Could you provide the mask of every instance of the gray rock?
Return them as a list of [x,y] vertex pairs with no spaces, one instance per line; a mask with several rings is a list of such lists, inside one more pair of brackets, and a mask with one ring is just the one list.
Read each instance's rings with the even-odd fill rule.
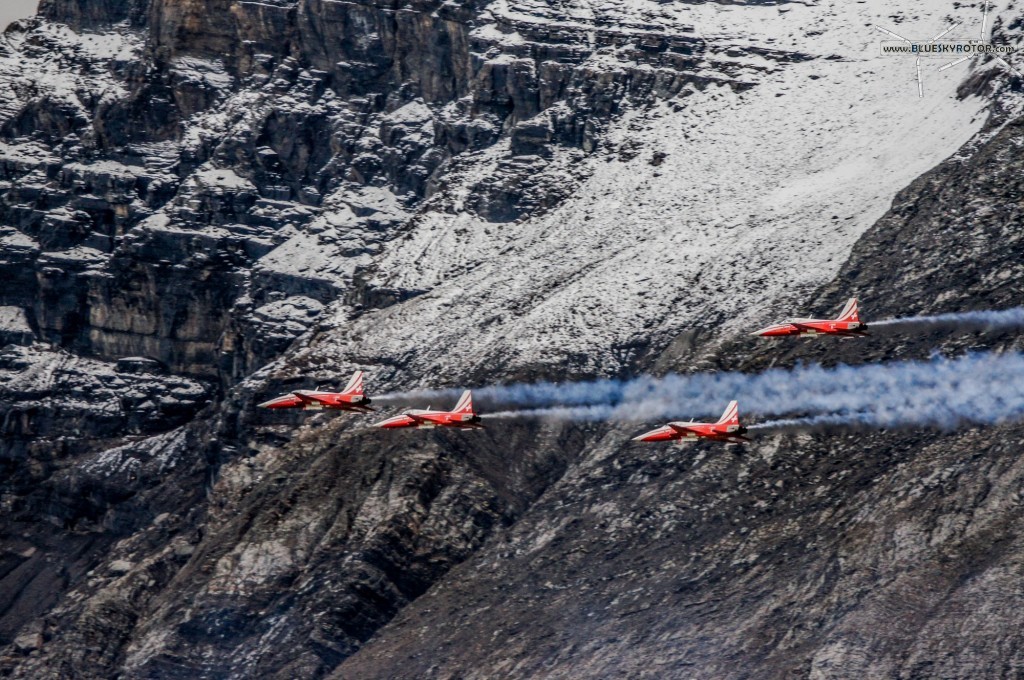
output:
[[[552,3],[523,3],[523,12],[497,18],[484,3],[177,0],[47,0],[1,49],[0,80],[58,70],[66,91],[39,77],[0,102],[0,310],[0,399],[0,673],[13,678],[632,677],[988,677],[1011,674],[1020,666],[1020,425],[941,432],[842,432],[823,438],[781,435],[743,454],[701,444],[685,457],[620,446],[604,426],[524,422],[482,432],[386,438],[349,414],[261,413],[255,403],[318,378],[337,380],[366,358],[337,350],[358,316],[395,314],[432,293],[417,282],[389,282],[374,257],[427,215],[470,213],[497,230],[556,207],[586,178],[578,160],[605,150],[605,132],[621,113],[715,86],[743,92],[764,72],[810,58],[797,52],[730,46],[715,64],[692,29],[667,34],[641,15],[629,26],[572,19]],[[1009,125],[910,185],[808,307],[833,307],[853,289],[880,315],[1019,305],[1021,122]],[[750,341],[691,333],[663,351],[631,347],[636,370],[718,367],[751,371],[803,361],[855,363],[967,348],[1020,349],[1017,335],[936,333],[899,341],[767,349]],[[376,356],[378,385],[395,384],[416,350]],[[486,385],[501,368],[482,365],[444,379]],[[643,149],[627,136],[608,155],[627,162]],[[566,366],[545,378],[575,377]]]
[[116,560],[111,562],[108,568],[109,572],[114,575],[122,575],[128,573],[135,566],[130,562],[123,560]]

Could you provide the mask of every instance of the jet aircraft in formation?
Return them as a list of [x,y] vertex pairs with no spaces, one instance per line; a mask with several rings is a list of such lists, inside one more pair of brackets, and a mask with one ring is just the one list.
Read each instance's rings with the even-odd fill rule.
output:
[[[743,443],[751,440],[744,436],[748,430],[739,423],[737,401],[731,401],[719,421],[712,423],[674,421],[636,437],[633,441],[654,442],[676,441],[685,442],[708,440],[729,443]],[[269,409],[336,410],[366,413],[375,411],[368,406],[372,400],[363,393],[363,371],[356,371],[342,392],[315,390],[298,390],[263,403],[258,406]],[[424,409],[411,409],[373,425],[383,429],[417,428],[426,429],[441,427],[460,429],[483,429],[480,415],[474,410],[471,390],[466,390],[451,411]],[[832,335],[847,338],[866,335],[867,324],[860,321],[857,298],[851,298],[845,305],[838,318],[833,320],[793,319],[767,327],[753,334],[764,337]]]
[[[368,406],[373,401],[363,393],[363,371],[356,371],[342,392],[318,390],[298,390],[262,403],[258,407],[276,410],[285,409],[318,410],[340,410],[367,413],[375,411]],[[451,411],[424,409],[411,409],[374,425],[383,429],[449,427],[459,429],[483,429],[480,416],[474,410],[471,390],[466,390]]]
[[345,388],[340,392],[334,392],[318,390],[298,390],[260,404],[261,408],[276,409],[287,409],[320,410],[326,409],[351,411],[365,413],[375,411],[369,407],[371,399],[364,395],[363,380],[364,372],[356,371]]
[[778,323],[755,332],[754,335],[765,337],[792,336],[816,337],[822,335],[834,335],[846,338],[866,335],[867,325],[859,320],[858,303],[856,298],[851,298],[846,304],[840,313],[838,318],[831,320],[809,319],[797,318]]
[[673,441],[695,441],[703,439],[733,443],[743,443],[751,440],[743,436],[748,430],[739,423],[738,414],[738,401],[731,401],[720,418],[716,423],[704,423],[684,421],[671,422],[634,438],[634,441],[652,442]]
[[483,429],[480,416],[475,413],[472,401],[472,392],[466,389],[452,411],[430,410],[429,406],[426,410],[413,409],[375,424],[375,426],[386,429],[413,428],[427,429],[439,427],[448,427],[460,429]]

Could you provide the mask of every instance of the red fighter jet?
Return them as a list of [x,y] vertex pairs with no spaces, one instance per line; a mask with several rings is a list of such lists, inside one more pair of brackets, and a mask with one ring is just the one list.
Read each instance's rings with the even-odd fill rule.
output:
[[765,337],[795,336],[815,337],[821,335],[832,335],[848,338],[860,336],[866,336],[867,324],[860,321],[858,309],[858,303],[856,298],[851,298],[846,304],[837,319],[833,320],[799,319],[790,319],[785,322],[773,325],[752,334]]
[[461,429],[483,429],[480,416],[475,413],[473,408],[471,391],[467,390],[462,395],[455,407],[452,411],[423,410],[408,410],[401,415],[390,418],[375,424],[375,426],[387,429],[408,428],[422,428],[449,427]]
[[689,442],[705,439],[730,443],[743,443],[751,440],[742,436],[748,430],[740,425],[738,417],[738,401],[731,401],[727,407],[721,418],[716,423],[672,422],[634,438],[634,441],[654,442],[671,441]]
[[364,413],[374,412],[369,406],[371,399],[365,396],[363,389],[363,371],[356,371],[343,391],[335,392],[316,390],[298,390],[258,405],[263,408],[275,409],[332,410],[340,410]]

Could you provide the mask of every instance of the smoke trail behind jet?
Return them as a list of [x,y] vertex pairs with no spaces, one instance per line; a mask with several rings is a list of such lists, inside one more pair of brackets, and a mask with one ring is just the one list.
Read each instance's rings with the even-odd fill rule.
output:
[[[968,355],[954,360],[941,359],[827,368],[816,365],[791,369],[774,369],[758,374],[722,373],[644,378],[625,382],[603,381],[614,385],[594,392],[606,395],[606,402],[581,405],[562,405],[491,413],[494,418],[529,417],[590,421],[714,420],[730,399],[739,399],[742,415],[780,417],[795,414],[819,418],[818,424],[858,423],[874,427],[893,427],[912,424],[951,428],[967,422],[991,424],[1024,417],[1024,355],[1017,353]],[[522,389],[509,385],[508,390]],[[816,424],[803,420],[804,425]]]
[[[746,426],[750,433],[767,432],[775,433],[788,432],[805,432],[826,431],[838,428],[847,429],[851,427],[870,427],[872,419],[871,413],[851,413],[846,415],[835,414],[827,414],[794,418],[775,419]],[[908,425],[912,423],[902,423]]]
[[[516,407],[533,408],[568,406],[606,405],[619,403],[643,390],[646,383],[663,382],[650,378],[641,377],[630,381],[600,380],[571,383],[559,383],[547,382],[474,388],[474,394],[480,401]],[[971,331],[1024,329],[1024,306],[1003,310],[985,310],[868,321],[869,332],[882,334],[947,329]],[[383,402],[420,401],[436,403],[447,400],[457,400],[464,387],[434,390],[415,390],[376,396],[374,401]]]
[[[641,377],[628,381],[607,379],[570,383],[545,382],[526,384],[500,385],[473,389],[474,397],[480,401],[510,406],[533,407],[552,405],[580,405],[617,403],[624,398],[626,386],[653,379]],[[465,388],[456,388],[432,390],[415,390],[374,396],[374,402],[392,402],[405,401],[430,402],[440,406],[442,402],[456,400]]]
[[907,331],[925,331],[935,329],[953,329],[969,331],[1002,330],[1024,329],[1024,306],[1003,310],[987,310],[942,314],[930,316],[920,316],[890,319],[868,322],[869,332],[876,330]]

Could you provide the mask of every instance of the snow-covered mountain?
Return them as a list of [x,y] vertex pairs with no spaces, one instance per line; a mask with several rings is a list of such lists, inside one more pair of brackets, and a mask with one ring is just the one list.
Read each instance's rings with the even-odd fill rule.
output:
[[[879,56],[877,24],[921,38],[962,20],[953,37],[977,37],[983,7],[940,2],[704,3],[629,1],[332,2],[327,0],[43,0],[39,17],[15,24],[0,40],[0,341],[11,344],[0,357],[5,571],[0,626],[4,671],[17,677],[324,677],[453,676],[479,663],[481,677],[563,675],[573,666],[562,651],[497,650],[464,642],[450,665],[401,667],[388,650],[410,650],[467,613],[416,610],[426,591],[452,592],[450,607],[472,606],[475,566],[461,590],[445,576],[466,559],[524,589],[558,570],[538,565],[521,585],[501,567],[559,541],[585,506],[626,526],[640,509],[616,515],[627,481],[601,482],[604,466],[643,465],[614,432],[595,425],[527,423],[478,438],[383,438],[350,419],[258,413],[253,405],[284,388],[342,382],[355,367],[367,371],[371,391],[746,365],[824,357],[800,348],[773,358],[740,337],[788,310],[870,289],[880,309],[899,314],[960,301],[1012,302],[934,279],[915,289],[890,234],[923,245],[947,217],[972,235],[958,253],[925,252],[917,273],[960,267],[964,282],[975,275],[963,256],[1004,260],[1019,248],[1012,236],[989,240],[977,201],[917,178],[935,167],[982,192],[1011,181],[987,159],[1014,155],[1020,84],[994,62],[977,59],[941,73],[931,62],[918,99],[913,62]],[[764,446],[738,482],[781,457],[789,475],[807,442],[789,435]],[[987,17],[998,41],[1019,41],[1019,17],[1000,4]],[[687,521],[706,523],[734,511],[739,484]],[[631,674],[636,667],[596,655],[587,675]],[[943,210],[909,231],[918,203],[932,198]],[[626,622],[609,626],[648,650],[658,646]],[[744,656],[726,644],[721,650],[778,674],[771,654]],[[650,493],[658,508],[686,490],[671,484]],[[724,484],[727,463],[718,461],[701,484]],[[1013,187],[988,199],[1012,215]],[[793,632],[814,656],[825,643]],[[540,620],[554,618],[551,601],[539,596]],[[920,355],[933,347],[909,342],[897,351]],[[798,577],[819,577],[822,563],[807,563]],[[876,435],[875,447],[917,446]],[[601,534],[592,527],[580,537],[582,551]],[[431,618],[430,631],[414,632],[416,615]],[[406,606],[412,613],[374,638]],[[744,576],[715,575],[743,590]],[[673,652],[669,674],[686,666]],[[581,504],[562,509],[558,493]],[[628,550],[644,549],[618,531]]]
[[[496,227],[466,206],[478,187],[489,183],[509,152],[501,144],[459,161],[468,165],[444,189],[451,202],[428,211],[375,261],[370,285],[425,291],[417,300],[360,318],[352,333],[346,316],[334,320],[354,341],[316,343],[310,352],[336,361],[381,350],[385,358],[415,350],[414,379],[425,384],[463,370],[497,364],[511,373],[539,365],[540,371],[617,372],[634,365],[651,345],[658,349],[688,330],[717,328],[728,334],[771,318],[771,308],[787,307],[833,277],[860,235],[884,213],[897,190],[966,143],[984,122],[986,103],[981,97],[953,97],[963,73],[948,71],[929,79],[928,98],[918,101],[907,83],[914,69],[879,58],[871,48],[877,39],[867,25],[879,20],[876,8],[860,3],[833,6],[652,5],[580,10],[565,25],[584,31],[589,21],[625,22],[628,16],[656,16],[659,30],[683,33],[689,26],[706,47],[695,74],[714,79],[706,85],[689,84],[673,97],[625,103],[594,152],[585,156],[558,149],[540,172],[558,172],[573,189],[569,198],[543,214]],[[561,22],[561,17],[497,3],[495,18]],[[593,68],[629,69],[628,53],[590,54]],[[441,331],[433,320],[450,317]]]

